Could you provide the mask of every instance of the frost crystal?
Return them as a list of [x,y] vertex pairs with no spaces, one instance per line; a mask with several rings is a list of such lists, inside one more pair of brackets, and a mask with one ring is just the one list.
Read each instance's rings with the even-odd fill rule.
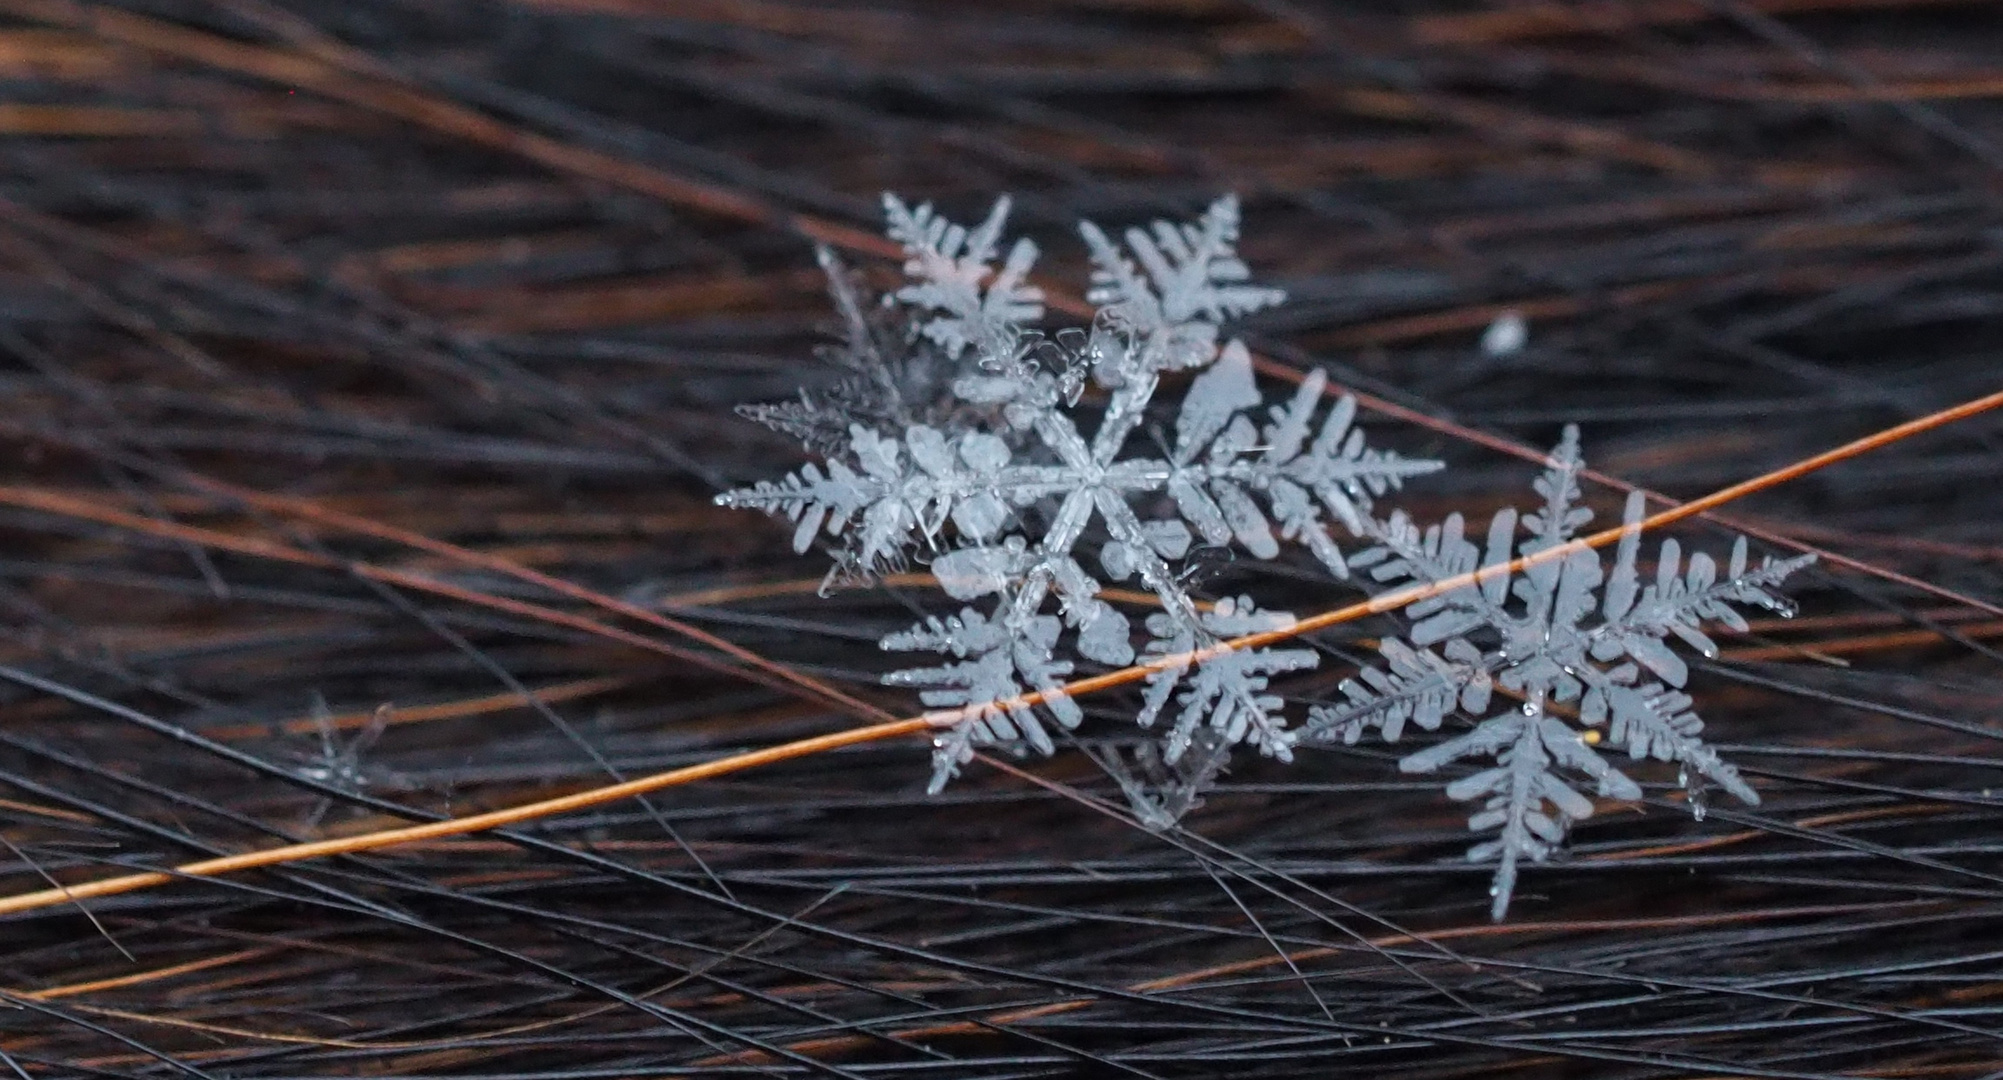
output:
[[1185,815],[1203,804],[1202,796],[1228,762],[1231,745],[1217,730],[1205,728],[1197,731],[1188,750],[1174,762],[1166,762],[1159,742],[1143,741],[1132,749],[1131,760],[1118,746],[1086,749],[1116,782],[1144,828],[1157,832],[1175,827]]
[[954,367],[934,341],[909,335],[900,314],[889,306],[865,306],[859,282],[829,248],[816,251],[840,322],[841,343],[816,350],[822,360],[844,372],[844,377],[828,389],[802,392],[798,401],[739,406],[739,414],[796,438],[817,453],[836,458],[845,453],[851,425],[902,430],[915,425],[948,423],[957,405],[948,388]]
[[[384,733],[392,715],[392,707],[386,703],[377,708],[359,733],[344,743],[337,734],[332,712],[319,692],[314,691],[311,700],[311,715],[318,738],[318,752],[296,767],[297,774],[310,781],[352,792],[360,792],[382,777],[370,775],[382,771],[365,765],[362,758]],[[316,828],[334,804],[333,798],[322,796],[301,825],[307,829]]]
[[[889,674],[889,684],[914,687],[939,716],[932,790],[939,790],[981,745],[1012,744],[1052,751],[1052,728],[1076,728],[1083,714],[1060,688],[1080,660],[1120,667],[1136,659],[1134,625],[1101,596],[1106,582],[1137,579],[1160,605],[1146,620],[1142,652],[1152,658],[1178,658],[1240,634],[1290,625],[1294,617],[1239,598],[1204,605],[1183,579],[1195,546],[1234,547],[1262,560],[1278,557],[1283,539],[1305,546],[1335,576],[1348,574],[1332,528],[1364,534],[1373,498],[1441,465],[1367,448],[1347,396],[1323,411],[1324,376],[1311,372],[1290,399],[1264,408],[1248,351],[1236,339],[1218,345],[1225,322],[1281,302],[1281,292],[1253,285],[1235,250],[1239,214],[1234,198],[1218,199],[1196,223],[1126,230],[1123,248],[1090,223],[1079,226],[1093,262],[1093,326],[1048,337],[1023,325],[1042,316],[1041,293],[1026,282],[1037,248],[1019,239],[997,267],[1007,200],[971,231],[886,195],[889,235],[904,247],[907,283],[884,302],[901,334],[868,317],[844,271],[824,253],[847,344],[829,357],[853,374],[837,389],[749,414],[802,440],[823,459],[783,479],[719,495],[718,503],[788,515],[799,552],[825,534],[837,543],[835,580],[926,560],[945,593],[969,606],[882,639],[885,650],[944,652],[950,662]],[[1184,811],[1238,742],[1286,760],[1295,741],[1267,680],[1316,663],[1309,649],[1246,649],[1169,667],[1149,678],[1139,723],[1150,728],[1173,701],[1176,713],[1147,759],[1154,770],[1175,769],[1192,745],[1201,750],[1189,792],[1169,792],[1150,804],[1154,819]],[[1131,452],[1167,372],[1196,371],[1154,453]],[[1080,403],[1089,379],[1105,392],[1093,427]]]
[[[1753,805],[1759,795],[1702,740],[1691,697],[1681,692],[1689,669],[1664,640],[1672,634],[1708,657],[1718,652],[1700,626],[1705,619],[1746,630],[1735,602],[1787,613],[1792,606],[1768,590],[1814,558],[1810,555],[1748,567],[1745,538],[1737,539],[1722,579],[1711,557],[1693,553],[1686,566],[1676,539],[1665,539],[1659,548],[1654,584],[1642,585],[1636,568],[1645,503],[1637,491],[1626,503],[1623,535],[1609,576],[1598,553],[1584,549],[1527,568],[1514,579],[1502,572],[1409,606],[1409,640],[1386,639],[1379,649],[1387,665],[1339,684],[1346,705],[1316,707],[1300,735],[1305,739],[1354,743],[1369,728],[1395,743],[1409,722],[1430,731],[1455,712],[1479,720],[1473,730],[1410,755],[1399,763],[1405,773],[1429,773],[1461,759],[1493,757],[1494,766],[1454,781],[1445,790],[1455,801],[1483,800],[1469,827],[1500,834],[1469,849],[1470,860],[1500,859],[1492,889],[1494,918],[1505,915],[1523,857],[1540,863],[1562,842],[1570,824],[1591,815],[1594,806],[1559,769],[1589,779],[1599,796],[1637,800],[1640,786],[1606,761],[1553,707],[1562,707],[1587,729],[1606,728],[1604,746],[1677,764],[1694,812],[1700,814],[1706,780]],[[1380,582],[1436,582],[1563,545],[1591,519],[1575,483],[1582,466],[1576,429],[1569,427],[1534,487],[1544,504],[1527,516],[1506,508],[1493,518],[1482,549],[1467,538],[1459,514],[1422,532],[1401,515],[1366,525],[1379,544],[1351,559]],[[1497,684],[1522,704],[1483,719]]]

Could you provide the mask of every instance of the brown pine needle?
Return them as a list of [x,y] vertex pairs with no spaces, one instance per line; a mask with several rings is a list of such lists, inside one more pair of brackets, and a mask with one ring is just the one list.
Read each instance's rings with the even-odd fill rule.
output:
[[281,513],[410,547],[466,565],[500,573],[557,594],[664,629],[697,642],[825,700],[837,702],[863,716],[889,720],[890,712],[845,694],[831,686],[720,637],[646,607],[609,596],[496,555],[476,551],[394,526],[325,507],[308,499],[267,494],[188,472],[183,478],[194,486],[266,511]]
[[[449,598],[577,630],[819,701],[863,718],[888,718],[888,712],[725,640],[688,626],[689,635],[741,661],[743,665],[553,608],[497,596],[415,574],[358,561],[335,559],[272,541],[157,520],[107,506],[91,500],[34,487],[0,486],[0,503],[111,525],[144,534],[300,565],[346,571],[371,580]],[[684,624],[607,597],[608,603],[642,612],[641,618],[679,630]],[[601,596],[574,584],[560,582],[567,593],[582,599]],[[537,579],[558,582],[553,578],[523,570]],[[494,567],[514,564],[488,559]]]
[[[389,725],[396,726],[484,715],[528,707],[523,695],[512,691],[420,705],[395,707],[388,721]],[[347,731],[367,728],[373,721],[377,710],[367,709],[318,718],[307,716],[277,721],[270,724],[247,724],[204,731],[208,737],[220,740],[252,738],[273,734],[310,735],[322,730]],[[582,679],[532,688],[529,695],[536,703],[555,704],[609,692],[631,686],[637,681],[629,677],[607,676]]]
[[[312,92],[496,150],[514,154],[556,171],[605,183],[723,218],[784,230],[848,253],[902,260],[901,247],[877,234],[808,213],[790,211],[752,196],[603,152],[574,146],[503,123],[472,109],[416,88],[372,57],[288,18],[278,29],[293,40],[294,50],[250,45],[138,15],[59,0],[0,0],[0,9],[26,19],[93,32],[111,41]],[[1544,455],[1521,443],[1480,432],[1373,395],[1331,385],[1330,393],[1350,393],[1364,409],[1535,462]],[[1757,539],[1816,554],[1826,562],[2002,616],[2003,608],[1861,560],[1815,548],[1784,536],[1735,522],[1718,522]],[[1049,282],[1037,281],[1050,310],[1089,319],[1094,309],[1083,298]],[[1254,362],[1261,373],[1299,383],[1301,372],[1260,356]],[[1588,469],[1583,476],[1627,491],[1633,485]],[[1701,11],[1704,5],[1662,0],[1673,8]],[[1660,494],[1644,492],[1655,503],[1674,503]]]

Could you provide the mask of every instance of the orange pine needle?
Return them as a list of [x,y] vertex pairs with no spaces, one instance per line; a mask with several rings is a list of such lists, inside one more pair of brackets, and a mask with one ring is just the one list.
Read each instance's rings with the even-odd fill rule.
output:
[[[796,741],[555,798],[469,816],[186,863],[169,871],[140,873],[0,898],[0,916],[165,885],[182,878],[215,876],[329,856],[379,850],[411,842],[471,834],[589,808],[656,791],[841,748],[926,732],[972,715],[975,710],[961,709],[875,724]],[[1234,650],[1260,647],[1323,628],[1389,611],[1496,576],[1612,544],[1628,533],[1659,528],[1947,424],[2003,407],[2003,390],[1884,430],[1627,525],[1611,528],[1520,558],[1428,584],[1404,588],[1304,619],[1287,628],[1242,637],[1190,653],[1180,654],[1067,684],[1060,692],[1073,696],[1129,684],[1158,671],[1178,668]],[[1040,703],[1047,695],[1039,692],[982,707],[988,709]]]

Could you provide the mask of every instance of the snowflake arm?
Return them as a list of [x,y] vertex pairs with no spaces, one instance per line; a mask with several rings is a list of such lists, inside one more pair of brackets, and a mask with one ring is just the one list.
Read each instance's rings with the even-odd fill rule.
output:
[[1043,292],[1026,281],[1038,251],[1028,239],[1017,239],[999,270],[992,265],[1011,202],[1005,197],[997,199],[985,221],[970,230],[935,214],[929,203],[912,209],[891,193],[883,196],[890,237],[903,245],[907,258],[904,269],[911,282],[897,292],[897,299],[930,315],[915,325],[918,332],[938,343],[954,359],[971,346],[984,357],[1012,357],[1024,324],[1041,319]]
[[1699,737],[1704,723],[1690,710],[1691,698],[1679,690],[1687,680],[1688,666],[1664,641],[1671,633],[1707,657],[1717,655],[1716,646],[1701,628],[1706,619],[1741,632],[1748,625],[1731,604],[1749,604],[1789,616],[1794,605],[1772,591],[1790,574],[1814,561],[1813,554],[1782,560],[1766,558],[1759,567],[1749,568],[1745,538],[1736,538],[1723,580],[1717,580],[1715,563],[1703,553],[1693,553],[1683,574],[1680,544],[1665,538],[1659,550],[1655,584],[1641,588],[1636,565],[1645,500],[1637,491],[1629,496],[1623,520],[1629,531],[1622,537],[1601,607],[1604,621],[1587,635],[1588,652],[1597,661],[1633,660],[1604,671],[1588,665],[1580,720],[1591,727],[1610,720],[1610,741],[1638,760],[1645,757],[1677,763],[1684,771],[1684,786],[1691,790],[1693,812],[1702,814],[1701,790],[1690,776],[1713,781],[1744,803],[1757,805],[1759,795]]
[[1707,657],[1716,657],[1717,647],[1700,627],[1708,619],[1743,633],[1748,625],[1731,604],[1749,604],[1785,615],[1792,614],[1794,605],[1770,591],[1788,576],[1814,561],[1812,553],[1785,560],[1765,559],[1759,567],[1749,569],[1746,539],[1737,537],[1723,579],[1718,579],[1716,563],[1706,554],[1693,552],[1683,573],[1681,547],[1674,538],[1665,539],[1659,550],[1655,583],[1637,590],[1638,523],[1646,510],[1639,492],[1630,495],[1623,520],[1631,531],[1623,537],[1603,606],[1605,622],[1590,634],[1592,656],[1603,661],[1628,656],[1674,687],[1684,685],[1688,667],[1662,640],[1672,634]]
[[921,541],[933,542],[948,519],[968,538],[978,541],[991,537],[1007,520],[1009,492],[1002,474],[1011,454],[1003,440],[981,432],[969,432],[949,441],[939,430],[923,425],[910,428],[901,441],[853,424],[847,446],[851,463],[832,457],[824,469],[811,463],[779,482],[766,481],[717,496],[719,505],[759,509],[785,515],[795,522],[794,549],[803,553],[821,531],[848,538],[847,547],[837,554],[838,570],[866,577],[903,561],[905,553]]
[[1163,614],[1149,617],[1148,628],[1154,636],[1144,653],[1148,659],[1175,661],[1147,676],[1143,708],[1136,720],[1143,728],[1152,726],[1176,689],[1177,717],[1169,727],[1162,758],[1173,765],[1186,752],[1202,725],[1221,734],[1227,744],[1249,742],[1264,754],[1290,762],[1295,738],[1280,715],[1282,700],[1266,691],[1272,675],[1315,667],[1319,657],[1310,649],[1231,649],[1191,664],[1186,656],[1204,645],[1218,640],[1289,627],[1296,621],[1289,612],[1259,611],[1248,597],[1221,600],[1201,615],[1200,632]]
[[1026,692],[1041,692],[1044,707],[1066,731],[1082,722],[1082,711],[1060,688],[1074,665],[1052,656],[1060,633],[1059,619],[1041,615],[1017,622],[993,619],[974,609],[965,607],[958,615],[931,619],[908,631],[884,637],[881,648],[899,651],[934,650],[965,658],[957,663],[894,672],[884,677],[885,684],[921,688],[920,700],[931,708],[948,710],[937,723],[943,729],[935,739],[934,770],[929,790],[936,795],[979,746],[1023,741],[1044,754],[1054,753],[1054,745],[1036,710],[1019,700]]
[[1593,752],[1568,725],[1544,713],[1540,696],[1516,710],[1483,720],[1473,731],[1404,758],[1399,767],[1406,773],[1432,773],[1448,763],[1472,757],[1494,757],[1496,766],[1452,782],[1446,792],[1455,802],[1486,798],[1482,809],[1469,820],[1470,829],[1477,832],[1499,829],[1499,837],[1476,844],[1466,853],[1469,861],[1499,860],[1491,888],[1493,919],[1504,918],[1516,883],[1519,859],[1542,863],[1564,839],[1570,824],[1593,814],[1593,804],[1554,769],[1566,766],[1596,781],[1598,795],[1627,800],[1640,799],[1641,788]]
[[1603,675],[1596,671],[1587,678],[1587,691],[1581,710],[1581,722],[1593,727],[1610,720],[1608,745],[1626,750],[1633,761],[1648,758],[1677,763],[1682,773],[1679,784],[1688,791],[1692,813],[1701,820],[1704,814],[1702,782],[1712,781],[1746,805],[1759,805],[1759,794],[1699,736],[1705,724],[1691,709],[1692,699],[1686,694],[1654,682],[1637,685],[1634,665],[1623,665]]
[[[1242,411],[1260,402],[1247,349],[1235,340],[1225,347],[1214,365],[1194,380],[1181,408],[1167,489],[1185,519],[1211,544],[1237,543],[1254,556],[1268,560],[1280,554],[1273,526],[1276,519],[1281,537],[1306,545],[1335,577],[1348,577],[1347,562],[1329,532],[1330,517],[1342,523],[1352,535],[1362,535],[1371,499],[1401,486],[1406,479],[1440,470],[1441,461],[1405,459],[1394,453],[1367,448],[1361,431],[1354,428],[1355,400],[1345,395],[1327,412],[1312,443],[1306,438],[1326,383],[1322,371],[1310,372],[1287,405],[1272,407],[1263,433]],[[1251,493],[1261,493],[1271,510],[1270,520]]]
[[1398,742],[1408,721],[1427,731],[1437,730],[1445,717],[1458,710],[1467,715],[1482,715],[1491,699],[1493,658],[1483,657],[1470,643],[1458,638],[1447,641],[1443,656],[1427,648],[1414,648],[1395,638],[1387,638],[1378,647],[1387,664],[1384,668],[1366,667],[1337,686],[1346,704],[1315,706],[1300,734],[1301,741],[1357,743],[1364,731],[1375,728],[1386,742]]
[[[1421,531],[1405,514],[1396,511],[1387,522],[1368,522],[1367,531],[1379,544],[1351,559],[1351,565],[1369,569],[1371,578],[1384,584],[1408,581],[1432,583],[1471,573],[1482,567],[1510,562],[1518,518],[1514,509],[1504,508],[1491,521],[1485,553],[1465,538],[1465,520],[1457,513],[1449,515],[1442,524]],[[1485,627],[1507,636],[1520,620],[1504,608],[1508,595],[1508,575],[1491,572],[1476,582],[1421,600],[1404,609],[1414,623],[1410,637],[1420,645],[1436,644]]]
[[744,417],[798,439],[809,450],[824,456],[838,456],[844,449],[849,428],[860,421],[866,426],[906,426],[915,423],[911,391],[922,398],[928,388],[912,378],[914,366],[899,346],[905,343],[889,339],[864,305],[861,285],[830,248],[817,244],[816,255],[827,282],[829,297],[839,316],[840,343],[816,348],[817,357],[848,374],[828,389],[801,389],[798,401],[740,405],[736,411]]
[[1123,236],[1132,260],[1097,226],[1085,221],[1078,226],[1092,256],[1094,284],[1087,298],[1099,307],[1102,326],[1118,342],[1109,367],[1101,367],[1101,382],[1114,387],[1141,375],[1204,366],[1215,357],[1220,323],[1283,302],[1282,291],[1246,284],[1251,273],[1235,252],[1240,217],[1236,197],[1227,196],[1211,204],[1197,224],[1154,223],[1152,230],[1129,228]]

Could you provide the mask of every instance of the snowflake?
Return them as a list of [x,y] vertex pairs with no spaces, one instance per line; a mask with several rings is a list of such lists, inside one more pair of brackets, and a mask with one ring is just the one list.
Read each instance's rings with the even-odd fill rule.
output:
[[[1607,728],[1603,744],[1636,760],[1648,757],[1677,764],[1694,814],[1702,819],[1705,782],[1714,783],[1749,805],[1759,795],[1701,739],[1702,724],[1684,693],[1689,668],[1664,640],[1672,634],[1708,657],[1718,652],[1700,626],[1709,619],[1743,632],[1747,625],[1731,604],[1748,604],[1787,614],[1793,608],[1769,590],[1814,558],[1810,555],[1748,567],[1746,540],[1737,539],[1722,579],[1712,558],[1697,552],[1685,564],[1676,539],[1661,542],[1653,585],[1641,585],[1636,566],[1645,501],[1632,493],[1610,576],[1597,552],[1585,549],[1526,568],[1521,575],[1483,574],[1480,581],[1410,605],[1409,641],[1386,639],[1379,649],[1387,665],[1339,684],[1346,705],[1315,707],[1301,737],[1354,744],[1367,728],[1395,743],[1409,722],[1430,731],[1455,712],[1478,720],[1473,730],[1403,758],[1401,771],[1428,774],[1461,759],[1492,757],[1496,765],[1452,782],[1445,791],[1456,801],[1484,800],[1469,828],[1500,834],[1469,849],[1470,861],[1500,860],[1491,886],[1493,916],[1502,919],[1514,889],[1520,859],[1542,862],[1562,842],[1570,824],[1592,815],[1594,805],[1559,769],[1587,778],[1601,797],[1640,799],[1641,788],[1602,757],[1579,731],[1553,712],[1563,706],[1585,729]],[[1520,520],[1512,508],[1493,518],[1482,550],[1465,537],[1459,514],[1422,533],[1403,515],[1366,525],[1379,544],[1350,560],[1381,582],[1436,582],[1570,542],[1593,515],[1578,504],[1577,476],[1583,467],[1576,428],[1569,427],[1534,487],[1545,504]],[[1522,704],[1483,718],[1497,684]]]
[[[304,756],[293,770],[307,781],[357,794],[385,777],[384,771],[364,764],[363,756],[380,739],[392,717],[392,706],[386,703],[379,706],[356,736],[344,743],[337,734],[334,716],[323,696],[316,689],[311,696],[311,715],[318,738],[318,753]],[[332,797],[322,796],[302,823],[302,829],[315,829],[334,805]]]
[[[961,609],[883,638],[885,650],[943,652],[950,662],[886,675],[939,713],[931,789],[937,792],[980,747],[1002,744],[1053,751],[1052,728],[1075,729],[1083,714],[1061,688],[1080,660],[1119,667],[1135,661],[1135,627],[1100,595],[1108,581],[1138,580],[1161,605],[1145,622],[1144,656],[1182,657],[1241,633],[1290,626],[1294,617],[1239,598],[1203,605],[1183,579],[1198,542],[1273,560],[1285,539],[1304,546],[1336,577],[1348,572],[1332,526],[1363,536],[1373,499],[1441,465],[1367,448],[1348,396],[1323,411],[1324,376],[1310,372],[1289,400],[1265,407],[1243,343],[1219,341],[1226,322],[1281,302],[1282,292],[1253,285],[1236,251],[1237,201],[1220,198],[1195,223],[1126,230],[1123,248],[1090,223],[1080,225],[1093,262],[1092,328],[1046,336],[1025,325],[1042,317],[1042,294],[1027,282],[1038,249],[1018,239],[997,267],[1007,200],[971,231],[886,195],[889,235],[905,247],[907,283],[883,302],[900,334],[867,317],[845,272],[825,253],[847,342],[832,357],[852,374],[839,388],[750,415],[801,439],[823,459],[781,480],[722,494],[717,502],[789,516],[799,552],[824,535],[837,542],[832,580],[867,576],[920,558]],[[1310,649],[1249,649],[1162,668],[1147,681],[1139,724],[1150,728],[1173,701],[1177,709],[1149,763],[1172,769],[1192,745],[1201,748],[1203,783],[1223,765],[1218,755],[1243,742],[1284,761],[1295,742],[1269,678],[1315,665]],[[1196,371],[1155,454],[1129,453],[1157,401],[1164,373]],[[1105,392],[1095,427],[1079,426],[1088,380]],[[1194,805],[1194,791],[1155,803],[1154,817]]]

